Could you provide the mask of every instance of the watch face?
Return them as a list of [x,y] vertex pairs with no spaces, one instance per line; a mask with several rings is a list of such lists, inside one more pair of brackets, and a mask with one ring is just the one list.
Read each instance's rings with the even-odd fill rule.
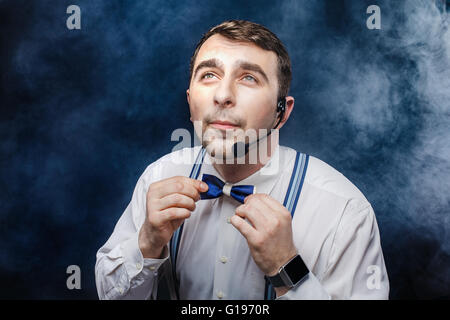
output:
[[299,255],[297,255],[294,259],[289,262],[284,268],[285,271],[291,280],[294,285],[298,283],[301,279],[309,273],[308,269]]

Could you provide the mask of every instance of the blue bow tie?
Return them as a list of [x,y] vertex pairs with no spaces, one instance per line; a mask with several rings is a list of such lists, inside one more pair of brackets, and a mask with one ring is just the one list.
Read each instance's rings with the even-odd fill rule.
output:
[[245,197],[254,193],[255,193],[255,187],[251,185],[242,185],[232,186],[234,185],[224,183],[222,180],[213,175],[203,174],[202,179],[209,187],[207,192],[200,193],[202,199],[210,199],[217,198],[225,194],[232,197],[241,203],[245,203],[244,202]]

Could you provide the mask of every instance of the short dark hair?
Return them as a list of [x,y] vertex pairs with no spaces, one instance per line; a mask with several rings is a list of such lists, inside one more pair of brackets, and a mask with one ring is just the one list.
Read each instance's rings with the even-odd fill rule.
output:
[[280,39],[275,34],[265,27],[256,23],[244,20],[228,20],[212,28],[206,33],[203,36],[196,46],[194,53],[190,61],[190,79],[192,79],[194,64],[199,51],[204,42],[213,35],[219,34],[233,41],[246,42],[254,43],[259,47],[266,50],[274,52],[277,56],[278,64],[278,80],[279,84],[278,93],[278,98],[287,96],[289,90],[292,77],[291,62],[288,53]]

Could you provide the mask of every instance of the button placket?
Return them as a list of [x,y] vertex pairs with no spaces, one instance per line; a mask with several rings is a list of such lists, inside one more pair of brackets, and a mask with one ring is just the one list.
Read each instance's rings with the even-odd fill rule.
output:
[[[231,198],[222,198],[223,200],[219,218],[218,241],[216,250],[216,254],[214,290],[215,297],[220,299],[232,296],[232,292],[227,292],[234,286],[229,282],[232,281],[233,261],[232,253],[235,251],[236,237],[240,235],[232,225],[230,225],[230,219],[236,208],[236,201]],[[219,298],[218,293],[221,292],[222,298]]]
[[230,263],[230,241],[230,237],[234,236],[230,232],[230,226],[227,219],[229,215],[230,210],[233,211],[234,207],[230,202],[235,200],[222,197],[220,199],[221,203],[219,217],[218,239],[216,251],[216,258],[214,274],[214,286],[213,290],[216,299],[222,299],[228,295],[227,288],[229,288],[229,284],[231,268]]

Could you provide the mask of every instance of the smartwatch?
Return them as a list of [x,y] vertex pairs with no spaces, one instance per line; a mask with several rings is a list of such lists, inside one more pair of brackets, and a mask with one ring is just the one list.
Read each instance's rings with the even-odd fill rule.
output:
[[266,280],[270,281],[273,287],[285,287],[291,288],[295,286],[303,280],[309,273],[308,269],[299,254],[295,256],[284,265],[280,268],[277,274],[273,276],[265,276]]

